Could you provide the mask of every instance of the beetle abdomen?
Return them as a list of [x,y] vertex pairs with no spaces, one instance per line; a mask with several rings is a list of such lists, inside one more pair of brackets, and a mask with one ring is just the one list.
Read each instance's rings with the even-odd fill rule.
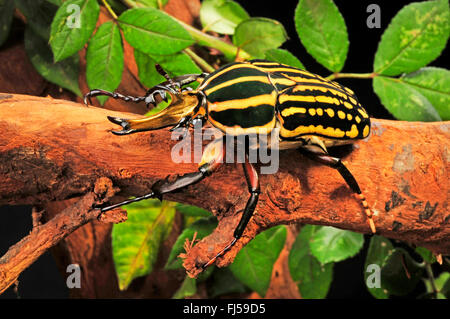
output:
[[316,84],[314,85],[300,84],[296,86],[288,89],[279,95],[277,109],[277,116],[282,124],[280,135],[285,138],[292,138],[304,135],[317,135],[330,138],[347,139],[361,139],[367,137],[370,131],[370,120],[368,114],[361,106],[354,96],[349,95],[340,90]]

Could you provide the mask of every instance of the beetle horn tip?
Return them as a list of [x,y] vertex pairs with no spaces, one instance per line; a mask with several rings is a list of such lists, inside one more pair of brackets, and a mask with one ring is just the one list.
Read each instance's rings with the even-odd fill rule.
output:
[[119,131],[111,131],[113,134],[118,135],[124,135],[132,133],[136,131],[135,129],[130,128],[130,124],[127,119],[123,119],[118,117],[108,116],[107,115],[108,120],[113,123],[121,126],[123,129]]
[[135,132],[135,130],[131,129],[127,130],[115,131],[111,131],[111,133],[113,133],[115,135],[125,135]]

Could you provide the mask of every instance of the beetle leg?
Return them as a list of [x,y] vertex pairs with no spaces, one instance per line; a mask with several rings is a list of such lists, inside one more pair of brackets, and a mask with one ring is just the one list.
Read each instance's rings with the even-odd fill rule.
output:
[[146,96],[136,96],[138,97],[132,96],[126,96],[121,94],[117,92],[111,92],[99,89],[95,89],[90,91],[84,96],[84,101],[85,105],[92,104],[91,97],[100,96],[107,96],[111,97],[115,99],[121,99],[125,101],[130,102],[129,101],[137,103],[145,100]]
[[241,237],[249,221],[253,214],[257,204],[260,192],[259,178],[256,170],[253,165],[249,161],[247,153],[243,165],[243,167],[250,195],[240,221],[234,232],[232,240],[214,257],[202,266],[203,270],[215,262],[217,258],[225,254]]
[[157,198],[161,200],[163,195],[168,193],[177,191],[188,186],[195,184],[211,174],[219,167],[223,160],[225,144],[223,142],[223,138],[218,138],[209,144],[206,148],[197,172],[187,173],[183,175],[168,176],[167,178],[159,180],[152,185],[152,192],[135,198],[120,202],[116,204],[101,208],[100,209],[102,213],[124,205],[151,198]]
[[327,152],[313,151],[302,147],[299,148],[300,152],[311,159],[328,166],[337,170],[343,178],[352,191],[357,195],[364,209],[364,211],[368,219],[368,222],[372,233],[376,233],[376,228],[372,218],[373,214],[367,203],[365,197],[362,193],[360,188],[355,178],[339,158],[334,157],[330,156]]

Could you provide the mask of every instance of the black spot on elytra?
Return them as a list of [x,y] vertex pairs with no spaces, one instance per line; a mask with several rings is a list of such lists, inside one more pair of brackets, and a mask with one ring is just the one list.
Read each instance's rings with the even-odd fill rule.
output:
[[405,198],[403,197],[398,193],[394,191],[392,191],[391,194],[391,199],[386,202],[385,205],[385,211],[387,212],[396,207],[402,205],[405,200]]
[[419,213],[419,221],[421,221],[429,219],[434,213],[436,209],[438,204],[437,202],[436,202],[433,207],[428,200],[423,211]]

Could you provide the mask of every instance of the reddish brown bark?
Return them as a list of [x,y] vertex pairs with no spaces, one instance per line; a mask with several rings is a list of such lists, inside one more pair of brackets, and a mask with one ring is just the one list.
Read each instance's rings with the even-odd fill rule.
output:
[[[114,126],[106,121],[106,115],[129,117],[134,115],[114,112],[60,100],[7,94],[1,94],[0,99],[2,142],[0,146],[0,204],[43,204],[68,198],[90,191],[98,177],[109,177],[121,191],[120,195],[126,196],[146,193],[155,181],[170,174],[196,171],[196,164],[173,164],[170,155],[171,148],[177,141],[170,141],[170,132],[163,130],[118,137],[108,132]],[[448,199],[448,152],[445,148],[449,135],[449,122],[431,123],[414,123],[373,119],[372,135],[367,140],[359,142],[344,159],[360,184],[375,214],[374,219],[379,234],[430,248],[435,253],[450,254]],[[277,224],[302,223],[329,225],[365,233],[370,233],[366,218],[359,204],[337,172],[306,159],[295,151],[287,151],[280,154],[280,168],[276,174],[261,176],[261,196],[255,214],[242,238],[233,249],[217,262],[220,267],[229,264],[241,247],[262,230]],[[193,204],[210,210],[220,219],[216,231],[196,245],[189,253],[184,264],[190,275],[196,275],[201,271],[198,267],[214,255],[230,240],[248,196],[241,168],[235,165],[224,165],[215,175],[180,193],[168,195],[167,199]]]

